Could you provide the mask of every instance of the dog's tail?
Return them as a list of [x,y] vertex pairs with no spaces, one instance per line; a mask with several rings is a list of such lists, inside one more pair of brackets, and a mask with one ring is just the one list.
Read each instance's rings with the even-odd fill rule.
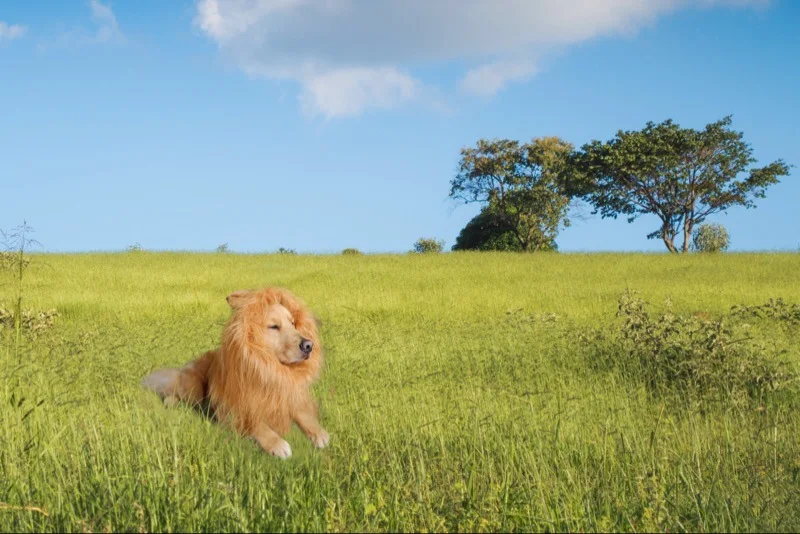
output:
[[216,351],[210,351],[180,369],[168,368],[158,369],[148,375],[142,380],[141,385],[159,395],[165,402],[174,403],[178,401],[190,404],[199,404],[206,398],[208,387],[208,369]]

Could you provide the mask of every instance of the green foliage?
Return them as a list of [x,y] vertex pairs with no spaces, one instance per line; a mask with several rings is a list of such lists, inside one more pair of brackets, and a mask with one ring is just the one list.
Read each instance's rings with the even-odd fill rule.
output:
[[620,331],[625,353],[638,363],[649,390],[654,393],[677,392],[701,402],[720,400],[735,403],[747,398],[763,401],[766,394],[795,385],[797,376],[780,363],[764,357],[765,347],[753,342],[751,336],[729,316],[711,320],[696,316],[687,317],[675,314],[669,308],[657,317],[652,317],[645,309],[645,303],[636,293],[626,290],[619,300],[617,316],[624,318]]
[[695,228],[692,237],[692,249],[698,252],[718,252],[727,250],[730,243],[728,232],[723,225],[716,223],[704,223]]
[[522,251],[522,247],[512,230],[505,226],[503,219],[492,213],[488,206],[481,209],[480,213],[470,220],[460,232],[451,250],[481,250]]
[[414,245],[413,252],[422,254],[429,253],[439,253],[443,251],[444,247],[444,240],[438,240],[434,238],[420,238]]
[[279,254],[292,255],[296,255],[297,253],[294,249],[290,249],[282,247],[280,247],[277,252]]
[[360,255],[364,254],[358,249],[354,248],[347,248],[342,251],[343,256],[344,255]]
[[125,251],[132,253],[139,252],[143,251],[143,248],[140,243],[137,242],[132,245],[128,246]]
[[[460,232],[451,250],[457,251],[472,250],[522,252],[523,248],[513,231],[504,226],[504,220],[493,213],[489,207],[485,206]],[[539,250],[546,251],[557,250],[557,244],[553,241],[541,246]]]
[[14,271],[22,267],[23,270],[29,266],[30,262],[30,258],[26,256],[22,255],[15,251],[0,251],[0,271]]
[[22,307],[23,299],[25,274],[31,263],[27,253],[32,245],[40,245],[40,243],[28,236],[35,230],[24,221],[21,225],[9,231],[0,231],[0,238],[2,238],[2,244],[5,249],[0,257],[0,271],[10,272],[14,285],[13,310],[5,310],[5,319],[12,321],[14,333],[14,354],[19,357],[23,327],[22,321],[24,316]]
[[[466,240],[472,243],[494,241],[499,245],[508,241],[508,237],[502,234],[510,233],[516,240],[520,249],[527,252],[541,250],[551,246],[562,226],[569,226],[570,222],[567,215],[571,200],[565,192],[565,180],[568,158],[573,146],[557,137],[535,138],[527,144],[509,140],[479,140],[476,148],[462,148],[458,174],[451,182],[450,197],[468,203],[482,203],[488,211],[467,233]],[[477,232],[490,235],[490,239],[472,239],[470,235]]]
[[788,304],[781,298],[776,299],[771,299],[766,303],[762,305],[748,306],[739,305],[732,308],[731,312],[736,316],[762,320],[766,319],[788,328],[795,327],[800,327],[800,304]]
[[761,168],[750,167],[756,162],[751,146],[743,140],[743,134],[730,129],[732,119],[728,116],[699,130],[683,128],[669,120],[656,124],[649,121],[641,131],[619,131],[612,140],[605,142],[595,140],[585,145],[571,159],[570,191],[587,199],[604,218],[625,215],[630,223],[644,213],[655,215],[662,224],[647,237],[662,239],[670,252],[679,252],[676,237],[683,232],[682,252],[688,252],[693,229],[711,215],[734,206],[755,207],[755,199],[764,198],[768,187],[779,182],[779,177],[788,175],[790,167],[780,159]]
[[23,333],[33,339],[37,338],[43,333],[53,328],[55,322],[55,318],[60,315],[56,309],[43,310],[38,311],[27,309],[23,309],[19,316],[19,323],[15,310],[0,306],[0,336],[7,332],[13,331],[18,323]]
[[222,243],[224,244],[220,244],[216,249],[216,252],[219,253],[226,254],[231,252],[227,243]]

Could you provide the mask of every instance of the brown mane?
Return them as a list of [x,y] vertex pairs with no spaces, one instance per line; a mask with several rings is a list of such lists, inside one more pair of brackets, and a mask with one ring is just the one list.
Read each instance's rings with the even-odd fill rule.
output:
[[[255,420],[265,417],[279,434],[285,434],[291,425],[293,405],[308,401],[308,386],[318,378],[322,366],[323,356],[315,319],[305,305],[284,288],[268,288],[253,294],[235,309],[224,331],[219,355],[211,363],[209,371],[209,397],[219,416],[233,415],[235,419],[231,421],[243,434],[252,431]],[[314,347],[308,360],[289,366],[281,364],[264,344],[260,335],[267,327],[264,320],[266,308],[275,303],[280,304],[287,308],[295,320],[298,331],[305,337],[313,341]]]

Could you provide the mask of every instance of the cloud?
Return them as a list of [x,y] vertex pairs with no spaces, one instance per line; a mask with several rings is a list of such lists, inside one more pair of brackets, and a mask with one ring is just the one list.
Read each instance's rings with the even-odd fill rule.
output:
[[97,27],[94,40],[101,43],[110,42],[119,42],[124,41],[124,36],[120,30],[117,20],[110,6],[104,5],[98,0],[90,0],[90,6],[93,20]]
[[686,8],[742,7],[765,6],[769,0],[197,0],[195,25],[216,43],[223,57],[251,75],[276,80],[289,80],[300,84],[299,101],[305,112],[331,118],[356,115],[369,108],[388,108],[421,98],[432,91],[410,73],[412,68],[440,66],[451,62],[468,66],[458,86],[469,94],[490,96],[511,83],[527,81],[537,72],[535,59],[553,50],[598,37],[633,34],[667,14]]
[[27,31],[27,27],[19,25],[12,24],[10,25],[0,20],[0,41],[6,40],[10,41],[24,36]]
[[532,60],[504,60],[490,63],[469,70],[460,82],[461,90],[479,96],[488,97],[493,95],[504,88],[511,82],[527,81],[536,73],[536,66]]
[[299,97],[304,112],[310,116],[321,114],[328,118],[358,114],[366,107],[387,108],[412,99],[420,93],[420,83],[405,73],[391,67],[379,68],[342,68],[311,75],[302,79],[303,91]]
[[77,47],[89,45],[115,43],[125,43],[127,40],[120,28],[116,17],[110,5],[104,4],[98,0],[89,0],[85,3],[89,9],[94,27],[90,29],[83,27],[74,27],[59,34],[53,39],[38,44],[38,50],[43,51],[53,47]]

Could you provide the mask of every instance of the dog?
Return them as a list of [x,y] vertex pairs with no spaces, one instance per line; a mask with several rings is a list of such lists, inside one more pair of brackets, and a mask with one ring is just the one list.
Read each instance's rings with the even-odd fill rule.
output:
[[284,460],[293,454],[290,445],[283,438],[294,422],[302,429],[316,447],[323,448],[329,444],[330,437],[318,420],[318,408],[310,393],[310,385],[318,379],[323,362],[323,354],[318,331],[318,321],[306,305],[285,288],[268,287],[261,290],[242,290],[229,294],[226,299],[232,310],[232,314],[223,332],[221,346],[204,354],[180,369],[158,369],[141,380],[144,387],[157,393],[168,406],[180,402],[195,405],[208,404],[217,420],[230,425],[241,435],[253,438],[263,450]]

